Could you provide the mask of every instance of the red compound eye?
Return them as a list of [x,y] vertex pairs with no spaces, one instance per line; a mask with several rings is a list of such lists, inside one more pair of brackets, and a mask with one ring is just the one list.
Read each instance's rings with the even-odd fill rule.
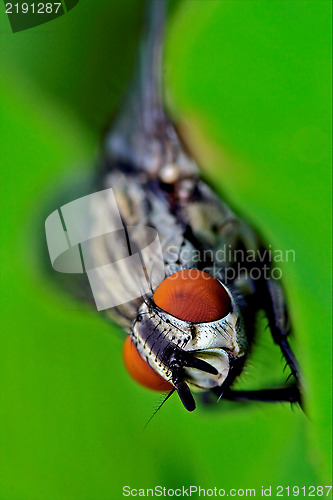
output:
[[142,359],[135,347],[129,335],[125,341],[123,348],[123,358],[126,369],[135,381],[136,380],[140,385],[158,391],[163,391],[165,392],[174,389],[173,385],[165,380],[150,367],[147,362]]
[[194,269],[188,269],[177,272],[165,279],[157,288],[154,294],[153,299],[156,305],[170,314],[182,320],[195,323],[215,321],[224,317],[232,310],[231,301],[229,295],[219,281],[212,276],[202,271]]

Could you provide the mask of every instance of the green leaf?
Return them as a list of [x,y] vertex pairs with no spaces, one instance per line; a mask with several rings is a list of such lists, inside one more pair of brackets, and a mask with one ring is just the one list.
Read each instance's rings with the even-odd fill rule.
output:
[[[294,326],[294,346],[303,371],[307,416],[288,405],[233,404],[226,402],[188,414],[173,396],[144,431],[144,425],[163,398],[138,386],[127,376],[121,360],[122,338],[118,329],[102,321],[99,315],[60,291],[43,272],[40,249],[45,244],[43,224],[60,183],[74,184],[74,173],[93,170],[102,128],[115,108],[130,72],[140,28],[142,2],[133,2],[133,12],[126,3],[96,1],[92,7],[82,1],[67,15],[37,28],[13,35],[6,18],[2,16],[2,39],[6,48],[1,66],[2,84],[1,152],[2,166],[2,238],[1,281],[2,285],[1,410],[1,497],[5,499],[49,500],[121,498],[124,484],[138,489],[160,485],[170,488],[193,485],[209,488],[255,488],[259,497],[262,487],[317,485],[330,480],[331,369],[329,215],[330,161],[329,72],[330,4],[324,0],[290,2],[186,1],[179,4],[170,21],[165,75],[170,107],[205,173],[237,211],[254,223],[274,248],[295,250],[296,260],[283,263],[283,275]],[[241,383],[266,385],[270,376],[284,380],[282,358],[264,330]]]

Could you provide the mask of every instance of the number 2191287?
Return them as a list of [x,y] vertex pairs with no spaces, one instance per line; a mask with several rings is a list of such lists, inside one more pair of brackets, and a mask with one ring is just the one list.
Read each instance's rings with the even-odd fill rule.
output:
[[301,496],[316,497],[320,496],[327,497],[331,498],[332,486],[305,486],[301,487],[297,486],[290,487],[290,486],[285,487],[281,486],[277,486],[276,491],[276,497],[295,496]]
[[59,9],[62,5],[61,2],[53,3],[54,2],[42,3],[43,2],[35,3],[25,3],[27,2],[21,4],[17,3],[6,3],[6,14],[15,14],[21,13],[25,14],[30,13],[35,14],[33,13],[40,14],[53,14],[51,13],[57,14]]

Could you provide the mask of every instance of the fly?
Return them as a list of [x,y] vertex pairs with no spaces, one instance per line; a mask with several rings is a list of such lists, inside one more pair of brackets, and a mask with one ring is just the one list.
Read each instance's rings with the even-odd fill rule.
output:
[[[89,217],[93,233],[100,236],[90,239],[85,249],[90,261],[99,265],[113,262],[112,275],[94,290],[100,301],[115,297],[117,306],[105,310],[110,319],[122,326],[128,335],[124,345],[124,363],[132,377],[144,386],[163,391],[177,392],[185,408],[191,412],[196,406],[193,393],[208,391],[229,400],[286,401],[300,403],[298,366],[288,341],[290,327],[284,294],[280,281],[271,277],[274,268],[264,243],[254,230],[229,208],[200,177],[198,166],[186,151],[164,107],[162,95],[162,52],[165,17],[165,0],[148,1],[147,29],[141,45],[138,69],[124,106],[111,129],[105,137],[95,189],[105,193],[112,188],[115,198],[105,197],[102,206],[98,200],[91,205]],[[232,389],[233,383],[242,371],[255,337],[255,319],[260,310],[265,311],[271,334],[290,368],[294,383],[269,390],[237,391]],[[115,201],[118,208],[122,226],[112,237],[96,230],[97,225],[112,217],[111,204]],[[150,287],[130,300],[124,298],[138,275],[136,265],[143,267],[142,279],[148,280]],[[147,257],[151,263],[158,252],[152,243],[157,233],[163,261],[163,275],[155,271],[154,265],[147,266]],[[121,257],[125,248],[128,257],[140,256],[129,265]],[[250,250],[257,258],[244,261],[244,256]]]

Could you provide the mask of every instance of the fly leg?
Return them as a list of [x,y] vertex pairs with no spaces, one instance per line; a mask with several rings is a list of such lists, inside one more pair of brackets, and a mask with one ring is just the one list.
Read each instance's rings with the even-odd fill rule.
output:
[[298,384],[299,382],[299,371],[297,361],[288,341],[288,336],[290,333],[290,324],[284,294],[282,287],[278,281],[273,279],[267,279],[260,281],[257,291],[259,296],[259,307],[263,309],[267,317],[271,334],[275,343],[280,347],[281,351]]
[[250,401],[273,402],[282,402],[299,403],[302,408],[300,392],[296,383],[293,384],[285,387],[268,389],[256,390],[238,390],[226,390],[223,394],[223,399],[234,401]]
[[[227,388],[221,391],[221,387],[217,387],[210,390],[218,397],[218,401],[221,399],[238,402],[249,402],[253,401],[270,403],[277,402],[281,402],[298,403],[302,409],[302,404],[301,395],[297,384],[296,382],[287,386],[267,389],[253,390],[234,390]],[[202,394],[201,400],[204,405],[211,405],[213,401],[208,391]],[[216,401],[215,397],[214,401]]]

